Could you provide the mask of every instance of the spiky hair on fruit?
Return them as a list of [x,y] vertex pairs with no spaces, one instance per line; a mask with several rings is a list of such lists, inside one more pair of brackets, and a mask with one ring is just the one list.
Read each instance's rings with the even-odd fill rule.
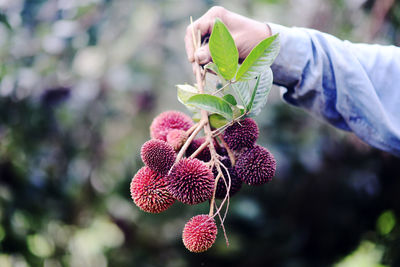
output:
[[[225,168],[221,166],[220,167],[224,176],[225,180],[224,182],[223,176],[219,178],[218,183],[216,189],[215,197],[221,199],[225,198],[226,196],[227,191],[227,187],[229,184],[229,180],[228,180],[230,177],[231,183],[229,193],[230,197],[237,193],[241,189],[242,185],[242,181],[238,176],[236,171],[234,167],[231,166],[230,158],[226,156],[221,159],[222,164],[228,169],[229,177],[228,175]],[[215,178],[217,177],[218,173],[216,168],[213,168],[213,173]]]
[[206,201],[212,197],[214,186],[214,177],[210,169],[201,160],[194,158],[184,158],[174,165],[168,177],[169,184],[168,189],[174,198],[186,204],[192,205]]
[[162,174],[166,174],[175,162],[176,156],[174,149],[171,145],[164,141],[155,139],[151,139],[143,144],[141,151],[141,157],[144,163],[151,169],[157,172]]
[[186,141],[188,137],[188,136],[186,133],[186,131],[178,129],[172,129],[167,135],[167,143],[171,145],[174,149],[176,151],[178,151],[183,145]]
[[142,210],[146,212],[153,213],[159,213],[167,209],[174,203],[175,199],[172,197],[167,188],[167,182],[166,177],[152,170],[148,166],[144,166],[139,170],[133,178],[130,185],[130,190],[131,196],[135,204]]
[[217,227],[214,218],[208,215],[202,214],[204,215],[198,215],[191,218],[186,224],[183,231],[182,238],[183,242],[185,246],[189,251],[198,253],[203,252],[207,250],[212,246],[216,239],[217,233]]
[[[205,141],[205,137],[199,137],[201,138],[194,139],[189,146],[186,151],[186,156],[188,157],[192,155]],[[205,148],[195,157],[205,162],[207,162],[211,160],[211,155],[210,151],[208,147]]]
[[236,163],[235,167],[237,174],[242,181],[250,185],[260,185],[269,182],[275,174],[276,166],[276,161],[273,155],[265,148],[257,144],[254,148],[248,150],[241,154]]
[[251,118],[247,118],[239,122],[237,122],[230,126],[224,131],[223,138],[228,145],[232,150],[238,150],[245,147],[252,148],[257,140],[259,133],[259,129],[257,123]]
[[155,139],[159,139],[167,142],[167,136],[170,131],[174,129],[184,130],[184,131],[188,130],[192,125],[193,127],[193,122],[191,118],[185,114],[181,112],[177,111],[165,111],[154,118],[154,119],[150,127],[150,132],[151,138]]

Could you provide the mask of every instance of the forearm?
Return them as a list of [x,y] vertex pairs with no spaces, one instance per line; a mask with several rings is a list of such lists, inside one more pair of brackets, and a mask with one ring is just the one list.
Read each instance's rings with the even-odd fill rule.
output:
[[400,156],[400,120],[397,116],[400,112],[400,52],[400,48],[360,44],[354,44],[314,30],[299,28],[289,28],[273,24],[269,24],[273,33],[280,32],[281,42],[281,52],[272,67],[274,74],[274,82],[288,89],[283,95],[284,100],[294,105],[302,107],[339,128],[352,131],[369,144]]

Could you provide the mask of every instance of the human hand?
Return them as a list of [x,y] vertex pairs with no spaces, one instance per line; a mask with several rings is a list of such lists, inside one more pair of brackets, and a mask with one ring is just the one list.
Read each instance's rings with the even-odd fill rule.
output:
[[258,43],[271,35],[271,31],[267,24],[240,15],[229,11],[222,7],[218,6],[215,6],[210,9],[201,17],[194,22],[193,25],[189,25],[186,30],[185,41],[186,52],[188,57],[189,62],[196,62],[202,65],[206,64],[211,61],[211,55],[209,50],[208,43],[195,51],[193,44],[192,31],[192,27],[194,28],[194,32],[197,33],[199,29],[202,37],[202,38],[211,34],[214,24],[215,18],[220,18],[230,32],[238,49],[239,55],[239,62],[246,58],[251,51]]

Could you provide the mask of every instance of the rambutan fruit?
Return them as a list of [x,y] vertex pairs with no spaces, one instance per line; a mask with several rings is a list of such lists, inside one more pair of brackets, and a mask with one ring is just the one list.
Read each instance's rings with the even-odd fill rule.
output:
[[195,158],[184,158],[174,165],[168,177],[169,182],[168,189],[174,198],[186,204],[192,205],[206,201],[212,197],[214,186],[214,177],[210,169],[205,164],[205,163]]
[[[199,137],[201,138],[194,139],[189,146],[186,151],[186,156],[188,157],[194,153],[205,141],[205,137]],[[206,147],[195,157],[205,162],[207,162],[211,160],[211,154],[209,149],[208,146]]]
[[175,199],[172,197],[167,188],[167,182],[166,177],[152,170],[148,166],[144,166],[139,170],[133,178],[130,185],[130,190],[131,196],[135,204],[142,210],[146,212],[153,213],[159,213],[167,209],[174,203]]
[[144,163],[151,169],[157,172],[162,174],[166,174],[173,165],[176,158],[176,155],[173,147],[164,141],[155,139],[151,139],[143,144],[141,151],[141,157]]
[[189,251],[198,253],[203,252],[207,250],[212,246],[216,239],[217,233],[217,227],[214,218],[208,215],[202,214],[204,215],[198,215],[191,218],[186,224],[183,231],[182,238],[183,242],[185,246]]
[[186,133],[186,131],[178,129],[172,129],[167,135],[167,143],[171,145],[174,149],[176,151],[178,151],[183,145],[186,141],[188,137]]
[[[221,199],[225,198],[226,196],[227,191],[227,187],[229,184],[229,180],[228,180],[230,177],[231,182],[229,194],[230,198],[232,196],[240,190],[242,186],[242,181],[238,176],[236,172],[235,168],[231,167],[231,163],[229,157],[224,157],[221,161],[228,170],[229,176],[228,175],[225,168],[222,166],[220,166],[225,179],[225,182],[222,176],[219,178],[216,190],[215,197]],[[213,167],[213,173],[215,178],[217,177],[218,173],[217,169]]]
[[238,159],[236,163],[235,167],[237,174],[242,181],[250,185],[260,185],[269,182],[275,174],[276,166],[276,161],[273,155],[265,148],[256,144],[255,147],[244,152]]
[[253,147],[259,135],[259,131],[257,123],[251,118],[247,118],[239,122],[237,122],[230,126],[224,131],[223,138],[228,145],[232,150],[238,150],[245,147],[249,148]]
[[191,118],[185,114],[181,112],[177,111],[165,111],[154,118],[154,119],[150,127],[150,132],[151,138],[160,140],[167,141],[167,136],[170,131],[174,129],[184,130],[184,131],[188,130],[192,125],[193,127],[193,122]]

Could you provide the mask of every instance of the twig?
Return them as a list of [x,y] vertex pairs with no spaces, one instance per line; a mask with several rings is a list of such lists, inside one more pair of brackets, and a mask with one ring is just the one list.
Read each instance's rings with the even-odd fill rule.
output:
[[198,124],[196,128],[189,137],[186,141],[185,143],[180,150],[173,165],[170,169],[168,173],[169,175],[172,169],[181,159],[189,146],[198,133],[207,122],[208,124],[208,119],[207,121],[203,120],[201,120]]
[[189,157],[194,158],[206,148],[206,145],[207,147],[209,143],[208,140],[204,140],[206,141],[202,143],[200,147],[196,149],[196,151]]
[[230,159],[231,164],[232,168],[235,164],[235,157],[232,151],[221,135],[222,134],[218,135],[219,138],[221,142],[225,148],[227,152]]
[[216,91],[211,94],[214,95],[215,95],[224,89],[229,85],[233,83],[230,81],[227,83],[219,89]]

